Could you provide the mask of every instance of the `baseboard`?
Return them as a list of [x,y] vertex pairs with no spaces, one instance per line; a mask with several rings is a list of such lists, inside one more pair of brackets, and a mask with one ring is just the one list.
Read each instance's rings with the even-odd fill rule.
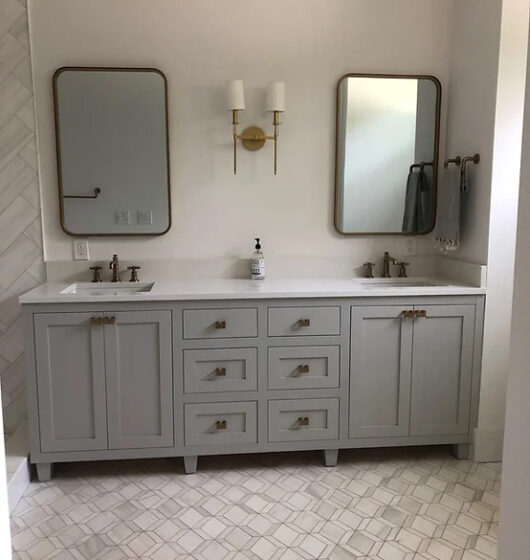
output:
[[504,430],[500,428],[475,428],[473,434],[472,457],[475,462],[498,462],[502,461],[503,449]]
[[28,486],[30,481],[30,474],[28,460],[28,450],[27,423],[23,422],[10,437],[6,440],[6,458],[7,478],[9,509],[11,514],[17,505]]

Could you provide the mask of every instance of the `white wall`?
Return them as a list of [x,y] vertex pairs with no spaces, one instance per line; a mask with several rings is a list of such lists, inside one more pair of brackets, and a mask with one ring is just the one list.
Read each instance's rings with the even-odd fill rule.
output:
[[501,528],[499,550],[499,560],[511,560],[527,558],[530,550],[530,446],[530,347],[529,343],[530,325],[530,300],[528,292],[528,279],[530,274],[530,96],[530,63],[527,68],[527,79],[523,150],[519,207],[516,257],[511,356],[508,380],[507,407],[501,504]]
[[[167,235],[152,239],[90,239],[91,258],[106,260],[113,251],[125,259],[246,257],[250,254],[252,237],[261,235],[267,255],[325,255],[329,257],[347,256],[360,263],[387,250],[403,252],[403,238],[342,238],[333,229],[335,90],[338,79],[347,72],[430,73],[447,83],[453,0],[355,0],[232,0],[221,2],[213,0],[90,0],[29,0],[37,108],[46,260],[70,260],[72,255],[71,240],[59,229],[51,80],[53,72],[62,65],[158,66],[168,76],[173,215],[173,227]],[[240,116],[241,125],[257,124],[270,131],[270,117],[264,110],[265,89],[270,80],[283,79],[287,86],[287,109],[280,128],[278,177],[272,174],[272,146],[254,154],[241,149],[238,176],[232,175],[230,114],[224,109],[224,80],[235,76],[246,80],[247,108]],[[418,253],[433,253],[432,237],[418,242]]]

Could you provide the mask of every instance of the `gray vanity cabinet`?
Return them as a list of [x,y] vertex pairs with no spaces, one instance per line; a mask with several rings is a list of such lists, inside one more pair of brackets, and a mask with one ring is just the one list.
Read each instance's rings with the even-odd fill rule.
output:
[[171,311],[133,311],[113,313],[53,313],[35,314],[34,321],[41,452],[79,451],[165,447],[173,446],[173,424]]
[[105,385],[104,342],[103,328],[94,321],[94,313],[40,313],[33,316],[35,333],[36,373],[38,400],[38,414],[40,434],[40,451],[48,452],[102,450],[107,448],[106,392]]
[[426,316],[414,319],[412,363],[411,422],[411,436],[457,434],[465,434],[469,432],[474,340],[475,305],[433,305],[419,307],[426,312]]
[[412,321],[403,319],[404,314],[411,306],[382,305],[352,307],[351,317],[350,380],[350,438],[367,437],[407,436],[409,432],[409,416],[412,349]]

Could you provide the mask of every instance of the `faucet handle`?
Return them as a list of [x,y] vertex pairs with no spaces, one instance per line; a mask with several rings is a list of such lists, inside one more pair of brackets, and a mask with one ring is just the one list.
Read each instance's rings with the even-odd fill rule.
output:
[[410,265],[410,262],[406,262],[402,261],[404,262],[397,262],[396,264],[399,268],[399,272],[398,277],[403,278],[407,278],[408,276],[406,267]]
[[128,266],[127,269],[131,271],[131,275],[129,281],[130,282],[139,282],[138,273],[137,275],[137,270],[141,269],[141,267],[139,266],[133,265],[135,266]]
[[375,263],[369,262],[367,262],[363,264],[363,266],[366,270],[365,269],[366,274],[366,278],[373,278],[373,270],[375,266]]
[[95,283],[100,282],[102,282],[100,274],[100,270],[102,270],[102,266],[91,266],[93,267],[89,267],[89,270],[93,271],[93,276],[91,282]]

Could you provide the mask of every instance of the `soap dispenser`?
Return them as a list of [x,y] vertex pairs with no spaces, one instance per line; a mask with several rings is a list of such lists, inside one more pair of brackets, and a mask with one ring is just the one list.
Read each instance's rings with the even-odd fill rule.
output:
[[256,243],[255,246],[255,250],[252,256],[251,263],[251,276],[252,280],[261,280],[265,278],[265,262],[263,253],[261,249],[260,238],[255,238]]

